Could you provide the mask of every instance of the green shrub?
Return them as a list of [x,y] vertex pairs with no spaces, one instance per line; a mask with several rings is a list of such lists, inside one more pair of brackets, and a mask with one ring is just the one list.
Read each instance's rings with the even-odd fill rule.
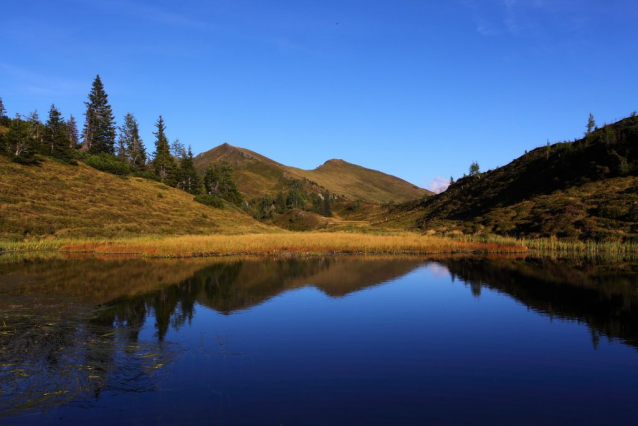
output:
[[160,182],[161,180],[160,176],[152,172],[148,171],[138,171],[133,173],[133,176]]
[[121,161],[114,156],[109,154],[103,154],[91,155],[87,156],[84,161],[88,165],[98,170],[110,173],[117,175],[125,175],[131,172],[129,165]]
[[216,208],[220,209],[223,208],[223,203],[222,199],[214,195],[208,194],[200,194],[196,196],[195,195],[194,200],[200,203]]

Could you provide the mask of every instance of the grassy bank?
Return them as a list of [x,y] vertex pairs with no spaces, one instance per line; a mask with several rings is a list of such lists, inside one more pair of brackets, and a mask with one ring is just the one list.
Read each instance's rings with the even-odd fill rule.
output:
[[426,236],[410,233],[399,235],[373,235],[342,233],[279,233],[273,234],[218,235],[201,236],[196,235],[169,237],[145,237],[116,240],[83,240],[77,239],[44,241],[40,243],[0,243],[0,250],[5,251],[57,250],[68,253],[127,254],[135,254],[151,257],[188,257],[246,255],[257,255],[280,256],[326,254],[422,254],[445,253],[509,253],[526,252],[526,247],[508,244],[462,241],[443,237]]

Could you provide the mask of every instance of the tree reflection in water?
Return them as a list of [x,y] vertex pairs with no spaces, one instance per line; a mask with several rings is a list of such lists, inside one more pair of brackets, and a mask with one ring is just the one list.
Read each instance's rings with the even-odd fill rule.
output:
[[[636,264],[581,260],[568,261],[528,258],[484,258],[450,257],[437,259],[332,257],[273,261],[249,259],[158,261],[138,259],[73,259],[33,260],[0,264],[0,411],[5,417],[33,409],[44,409],[68,403],[89,405],[104,392],[148,392],[158,388],[171,363],[186,349],[166,340],[168,331],[181,329],[194,319],[198,305],[226,315],[256,306],[283,292],[312,285],[331,297],[339,297],[400,277],[421,266],[434,263],[444,266],[455,280],[465,281],[474,296],[479,297],[484,288],[510,296],[543,315],[587,323],[595,346],[602,335],[638,348],[638,284],[635,279],[638,269]],[[141,330],[154,329],[155,338],[143,340],[140,336]]]

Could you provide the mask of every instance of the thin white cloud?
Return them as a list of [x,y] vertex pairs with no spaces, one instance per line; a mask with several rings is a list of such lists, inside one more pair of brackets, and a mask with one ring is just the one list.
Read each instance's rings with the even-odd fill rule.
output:
[[82,5],[89,5],[101,11],[112,14],[125,15],[174,27],[202,30],[209,28],[209,24],[201,20],[160,7],[156,5],[131,1],[113,0],[95,0],[89,1],[83,0],[77,2]]
[[446,191],[450,184],[450,180],[443,177],[436,177],[427,185],[429,190],[437,194]]
[[23,67],[5,63],[0,63],[0,80],[7,82],[14,92],[21,92],[32,95],[43,95],[54,96],[74,94],[80,93],[86,91],[86,82],[67,78],[62,78],[33,71]]
[[476,30],[482,35],[487,36],[491,36],[503,34],[519,34],[525,31],[534,30],[538,27],[537,15],[532,13],[548,9],[548,3],[544,0],[460,0],[470,11],[473,20],[476,26]]

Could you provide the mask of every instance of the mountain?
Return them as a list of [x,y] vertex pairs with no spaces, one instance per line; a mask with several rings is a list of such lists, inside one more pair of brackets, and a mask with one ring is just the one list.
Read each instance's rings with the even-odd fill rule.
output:
[[304,170],[284,165],[252,151],[225,143],[195,157],[195,166],[202,174],[211,163],[223,160],[228,161],[234,167],[233,176],[241,193],[248,199],[259,197],[265,194],[275,195],[280,191],[287,191],[294,181],[301,181],[308,189],[316,191],[328,190],[335,195],[352,200],[361,200],[375,203],[402,202],[421,198],[432,193],[399,178],[377,171],[352,164],[342,160],[330,160],[313,170]]
[[132,176],[122,177],[96,170],[82,163],[76,166],[66,165],[45,157],[39,166],[19,165],[0,155],[0,240],[18,240],[32,236],[77,237],[114,237],[137,236],[146,234],[181,235],[185,234],[263,232],[273,228],[256,221],[242,212],[235,211],[231,205],[222,210],[214,208],[195,202],[192,195],[155,181]]
[[424,200],[403,205],[391,212],[396,223],[438,232],[491,233],[516,236],[548,237],[552,236],[585,239],[608,240],[626,240],[638,237],[638,117],[633,115],[616,123],[597,129],[582,139],[572,142],[558,143],[538,148],[497,169],[458,180],[443,193]]

